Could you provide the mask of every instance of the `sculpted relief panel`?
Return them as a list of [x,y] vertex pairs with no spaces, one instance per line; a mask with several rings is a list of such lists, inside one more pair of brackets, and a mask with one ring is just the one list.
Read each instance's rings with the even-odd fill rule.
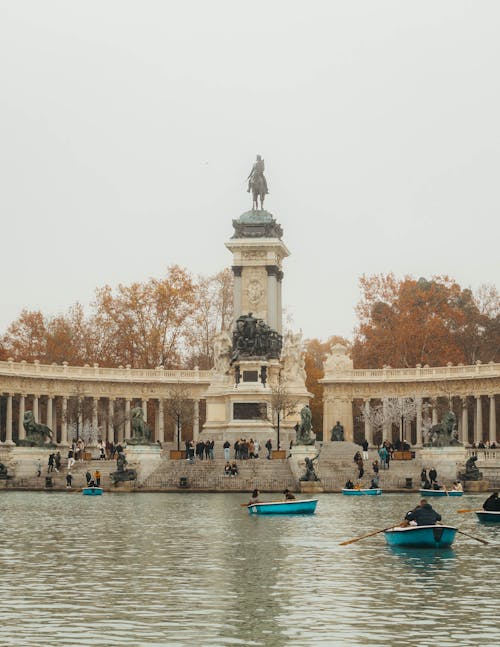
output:
[[255,317],[267,320],[267,275],[264,267],[243,270],[242,310],[244,312],[252,312]]

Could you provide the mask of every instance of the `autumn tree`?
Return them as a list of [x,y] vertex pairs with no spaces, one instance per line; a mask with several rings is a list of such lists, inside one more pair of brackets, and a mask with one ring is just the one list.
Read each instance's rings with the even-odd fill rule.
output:
[[441,365],[448,363],[465,363],[474,359],[493,360],[496,355],[485,357],[484,353],[494,352],[499,339],[495,331],[495,320],[490,313],[481,314],[477,300],[469,289],[463,290],[455,281],[445,276],[436,276],[431,279],[406,277],[400,281],[392,274],[360,277],[362,296],[356,309],[359,320],[353,346],[353,358],[356,368],[381,367],[388,365],[395,367],[413,367],[418,364]]
[[214,338],[217,333],[230,327],[233,315],[233,275],[231,269],[226,269],[213,276],[207,277],[199,277],[195,287],[195,305],[193,314],[187,326],[186,339],[187,344],[186,365],[191,368],[198,366],[202,369],[209,369],[213,366],[214,360],[213,354]]
[[95,341],[102,364],[109,366],[126,365],[148,368],[163,366],[167,368],[178,368],[182,363],[187,321],[194,313],[196,298],[195,285],[191,276],[186,270],[177,266],[170,266],[164,279],[153,278],[144,283],[134,283],[128,286],[121,284],[114,290],[109,286],[98,289],[93,306],[95,312],[91,323],[96,335]]

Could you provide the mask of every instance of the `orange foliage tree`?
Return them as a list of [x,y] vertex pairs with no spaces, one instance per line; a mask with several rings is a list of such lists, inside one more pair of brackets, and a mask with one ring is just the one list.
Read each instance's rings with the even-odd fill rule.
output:
[[[445,276],[437,276],[429,280],[409,277],[399,280],[392,274],[360,277],[362,296],[356,309],[359,320],[352,351],[354,363],[357,368],[380,367],[387,365],[394,367],[412,367],[418,364],[445,365],[449,362],[456,363],[468,363],[480,359],[487,361],[495,358],[495,319],[498,323],[498,293],[496,293],[497,304],[489,314],[480,310],[477,299],[470,290],[461,288],[455,281]],[[495,294],[490,294],[491,300],[495,302]],[[490,352],[493,356],[485,357]]]

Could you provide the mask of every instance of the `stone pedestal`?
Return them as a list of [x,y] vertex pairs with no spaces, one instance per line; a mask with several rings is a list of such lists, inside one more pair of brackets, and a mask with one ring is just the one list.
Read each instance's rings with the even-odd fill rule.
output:
[[464,492],[483,492],[489,490],[489,481],[483,479],[478,481],[464,481]]
[[438,483],[442,480],[455,480],[458,476],[459,469],[462,469],[466,459],[466,451],[463,446],[453,447],[424,447],[419,452],[419,456],[422,462],[422,466],[426,468],[428,473],[430,468],[434,467],[437,471],[438,477]]
[[161,447],[157,444],[152,445],[131,445],[127,446],[125,452],[128,464],[127,468],[135,469],[137,472],[137,482],[140,483],[144,481],[161,463]]
[[324,492],[321,481],[299,481],[301,493],[316,494]]

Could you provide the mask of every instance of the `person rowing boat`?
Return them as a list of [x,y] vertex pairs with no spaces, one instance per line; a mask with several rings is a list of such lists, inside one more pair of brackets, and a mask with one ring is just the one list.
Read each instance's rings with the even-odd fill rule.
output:
[[287,488],[283,491],[284,499],[286,501],[293,500],[297,499],[296,498],[292,492]]
[[500,499],[497,492],[495,492],[489,496],[483,504],[482,508],[486,511],[493,512],[500,512]]
[[435,511],[426,499],[422,499],[417,507],[413,510],[408,512],[405,516],[405,521],[410,522],[415,522],[419,526],[435,525],[439,521],[441,521],[441,515]]
[[260,493],[258,489],[254,489],[250,498],[250,500],[248,504],[250,506],[260,502],[259,497]]

